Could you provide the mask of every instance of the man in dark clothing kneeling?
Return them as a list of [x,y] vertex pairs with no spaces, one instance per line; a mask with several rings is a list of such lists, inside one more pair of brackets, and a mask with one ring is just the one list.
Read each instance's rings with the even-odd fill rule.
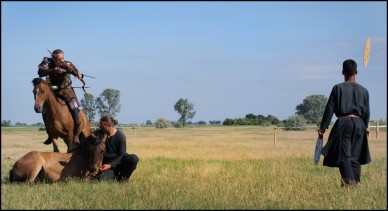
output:
[[120,182],[127,181],[136,167],[139,160],[136,154],[128,154],[126,151],[126,136],[121,130],[117,130],[114,126],[119,122],[112,118],[109,114],[100,119],[100,125],[101,131],[108,134],[108,138],[106,142],[106,147],[102,164],[103,164],[99,171],[101,171],[97,176],[98,179],[114,180],[114,179]]

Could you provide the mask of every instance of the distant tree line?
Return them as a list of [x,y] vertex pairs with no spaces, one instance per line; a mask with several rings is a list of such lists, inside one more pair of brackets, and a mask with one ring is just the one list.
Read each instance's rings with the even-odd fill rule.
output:
[[209,121],[209,124],[212,125],[218,125],[222,124],[222,121],[220,120],[212,120],[214,121]]
[[[314,124],[319,126],[320,124],[327,100],[328,100],[326,96],[320,94],[307,96],[302,103],[297,105],[295,115],[292,116],[285,120],[281,121],[276,117],[272,115],[265,116],[260,114],[256,115],[252,113],[246,114],[245,118],[226,118],[222,123],[222,125],[257,125],[266,126],[275,125],[279,127],[284,126],[286,130],[305,130],[307,124]],[[98,127],[98,121],[93,121],[97,110],[101,117],[107,114],[114,116],[119,113],[121,107],[119,103],[120,99],[120,91],[113,89],[106,89],[96,98],[90,94],[85,93],[84,97],[80,102],[82,107],[93,127]],[[208,123],[202,120],[194,123],[190,121],[195,115],[194,104],[186,99],[181,98],[174,104],[174,110],[177,111],[180,117],[177,121],[171,121],[161,118],[154,123],[150,120],[146,120],[146,125],[155,125],[156,128],[167,128],[169,127],[182,128],[188,125],[207,125]],[[2,120],[1,127],[8,127],[13,126],[10,120]],[[18,122],[14,126],[40,126],[44,123],[38,123],[30,125]],[[221,120],[212,120],[208,122],[211,125],[221,125]],[[380,125],[386,125],[386,120],[380,119],[379,122]]]
[[[163,118],[159,118],[154,124],[156,128],[168,128],[172,127],[179,128],[183,128],[183,125],[181,121],[170,121]],[[200,120],[202,121],[194,122],[190,121],[186,122],[185,126],[192,125],[207,125],[208,123],[206,121]],[[209,121],[210,126],[211,125],[220,125],[222,122],[219,120],[212,120],[214,121]],[[152,124],[151,120],[147,120],[146,125],[150,125]]]
[[2,127],[7,127],[11,126],[11,120],[3,120],[1,124]]
[[3,127],[9,127],[13,126],[20,127],[35,127],[43,125],[43,123],[41,122],[36,123],[32,124],[23,123],[21,122],[17,122],[13,125],[11,122],[11,120],[2,120],[1,125]]
[[260,115],[255,115],[251,113],[245,116],[245,118],[234,118],[236,119],[227,118],[224,120],[222,124],[225,125],[258,125],[267,126],[274,125],[278,125],[282,123],[278,118],[272,115],[268,115],[266,116],[259,114]]

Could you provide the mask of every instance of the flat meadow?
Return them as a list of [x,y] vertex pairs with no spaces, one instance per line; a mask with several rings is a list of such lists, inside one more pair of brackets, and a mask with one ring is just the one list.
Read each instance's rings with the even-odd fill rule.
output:
[[[28,184],[11,184],[7,182],[8,173],[17,159],[30,151],[52,151],[52,146],[42,144],[47,137],[46,132],[33,128],[1,128],[1,209],[8,209],[382,209],[387,210],[387,138],[385,129],[380,129],[380,135],[377,139],[373,130],[370,135],[369,144],[372,160],[371,164],[362,166],[361,187],[349,189],[340,187],[340,175],[337,168],[322,167],[322,155],[318,165],[314,165],[313,157],[317,135],[316,130],[310,129],[303,131],[288,131],[278,128],[276,132],[276,146],[274,146],[274,128],[254,126],[208,126],[179,129],[158,129],[149,127],[131,128],[122,128],[127,138],[127,153],[138,155],[140,160],[136,169],[127,183],[101,181],[96,184],[74,179],[65,182]],[[60,138],[60,151],[65,152],[67,147]],[[325,145],[330,131],[323,136]]]

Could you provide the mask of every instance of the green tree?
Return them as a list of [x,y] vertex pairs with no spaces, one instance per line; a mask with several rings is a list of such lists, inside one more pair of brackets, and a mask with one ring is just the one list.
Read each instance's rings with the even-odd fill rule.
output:
[[183,126],[182,122],[178,121],[176,122],[171,122],[172,125],[176,128],[183,128]]
[[306,120],[303,116],[299,115],[295,115],[288,118],[288,119],[284,121],[284,124],[285,130],[305,130],[306,128]]
[[83,108],[83,110],[88,118],[89,120],[89,122],[93,122],[96,112],[96,100],[95,100],[93,95],[88,93],[85,93],[83,99],[81,99],[80,103]]
[[155,123],[155,127],[158,128],[162,128],[160,129],[167,128],[171,127],[171,123],[165,119],[163,118],[159,118]]
[[233,119],[227,118],[223,121],[223,125],[235,125],[235,120]]
[[326,104],[328,100],[326,96],[322,95],[310,95],[304,99],[302,103],[296,106],[296,110],[297,110],[296,114],[303,116],[307,121],[307,123],[315,124],[319,124],[322,118],[325,107]]
[[152,121],[151,120],[147,120],[146,123],[146,125],[152,125]]
[[111,89],[105,89],[96,100],[96,108],[97,108],[101,118],[105,115],[111,115],[113,118],[119,111],[120,113],[121,105],[119,104],[120,98],[120,92],[119,90]]
[[246,118],[238,118],[237,120],[236,118],[235,124],[238,125],[249,125],[250,124],[250,120]]
[[183,127],[185,127],[186,123],[187,120],[192,119],[195,115],[194,105],[187,100],[189,99],[184,99],[180,98],[174,106],[175,111],[177,111],[181,116],[178,121],[181,122]]
[[269,121],[272,125],[276,125],[280,123],[280,120],[276,117],[272,115],[268,115],[266,118],[268,122]]
[[11,125],[11,120],[3,120],[1,124],[2,127],[10,127]]
[[38,126],[40,127],[41,125],[45,125],[41,122],[38,122],[34,124],[32,124],[30,125],[35,127]]
[[249,114],[247,114],[245,118],[248,119],[253,120],[257,120],[257,116],[251,113]]
[[379,123],[380,127],[382,125],[387,125],[387,122],[385,118],[385,120],[381,118],[377,120],[379,121]]

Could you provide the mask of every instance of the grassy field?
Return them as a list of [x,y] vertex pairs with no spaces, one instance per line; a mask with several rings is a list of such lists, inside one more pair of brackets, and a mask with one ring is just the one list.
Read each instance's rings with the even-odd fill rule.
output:
[[[127,152],[137,154],[140,160],[129,182],[125,183],[110,182],[90,183],[74,179],[69,181],[52,184],[9,184],[1,182],[1,209],[8,209],[387,209],[387,144],[386,131],[381,131],[378,140],[372,132],[369,142],[372,159],[372,164],[362,166],[361,186],[355,189],[340,188],[340,176],[337,168],[322,167],[322,158],[318,166],[314,165],[313,156],[317,134],[315,130],[299,131],[284,131],[277,128],[277,144],[274,148],[273,137],[273,128],[265,127],[201,127],[203,128],[169,129],[142,128],[138,129],[123,129],[127,137]],[[52,146],[47,146],[42,143],[47,137],[46,133],[35,128],[28,129],[2,128],[1,143],[1,175],[2,181],[6,180],[8,172],[16,160],[26,153],[33,150],[44,151],[52,151]],[[64,142],[60,139],[60,151],[66,151]],[[328,131],[324,137],[324,144],[327,140]]]

